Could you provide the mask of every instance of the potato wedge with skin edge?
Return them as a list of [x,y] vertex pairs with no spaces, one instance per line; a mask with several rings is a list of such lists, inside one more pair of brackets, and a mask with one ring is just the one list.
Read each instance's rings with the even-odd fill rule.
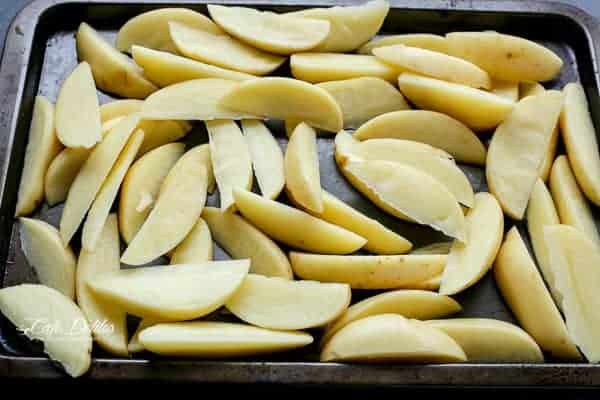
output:
[[62,146],[57,137],[56,138],[54,117],[55,113],[54,106],[44,96],[37,96],[34,103],[32,118],[29,131],[24,163],[18,190],[18,196],[15,214],[16,217],[27,215],[33,212],[44,199],[44,184],[46,171],[53,160],[61,150]]
[[454,300],[450,297],[423,290],[396,290],[379,294],[368,298],[352,305],[336,320],[329,324],[321,340],[322,345],[326,344],[329,339],[345,326],[354,321],[374,315],[385,314],[399,314],[406,318],[424,320],[446,317],[462,310],[461,306]]
[[240,287],[225,303],[226,308],[240,319],[253,325],[265,328],[283,330],[297,330],[323,326],[334,320],[346,310],[350,303],[351,293],[349,285],[334,283],[322,283],[311,281],[297,281],[284,279],[276,277],[266,277],[261,275],[249,274]]
[[322,282],[347,283],[354,289],[388,289],[413,288],[417,284],[436,276],[443,271],[447,257],[443,255],[385,255],[381,256],[359,255],[328,255],[293,252],[289,253],[291,265],[295,275],[307,280],[314,280]]
[[467,245],[455,241],[452,246],[448,255],[446,266],[443,273],[439,293],[446,295],[454,295],[477,283],[491,268],[502,242],[504,229],[504,216],[501,208],[495,197],[485,191],[475,194],[475,204],[465,217],[468,241]]
[[411,321],[397,314],[383,314],[367,317],[350,323],[336,333],[327,343],[321,353],[321,361],[352,362],[365,362],[369,363],[382,362],[435,363],[463,362],[467,359],[464,352],[456,342],[442,331],[428,326],[418,321]]
[[514,104],[513,102],[489,92],[454,83],[404,72],[398,78],[398,84],[401,92],[405,97],[419,108],[440,112],[458,120],[477,132],[494,128],[502,122],[510,112]]
[[[517,230],[514,226],[508,233],[495,261],[493,270],[496,283],[503,297],[521,325],[534,339],[543,350],[550,353],[556,358],[577,360],[581,358],[575,345],[571,340],[565,324],[544,283]],[[527,292],[527,296],[522,295]]]
[[[55,124],[57,137],[65,147],[90,148],[101,140],[101,127],[98,98],[90,66],[85,60],[79,64],[63,82],[57,97],[55,112]],[[75,114],[73,110],[79,110]]]
[[441,286],[441,279],[442,275],[441,273],[425,281],[420,282],[416,284],[415,284],[413,289],[424,290],[430,290],[435,291],[439,290],[440,284]]
[[427,321],[423,324],[442,330],[456,341],[464,351],[469,362],[497,362],[528,362],[535,363],[544,361],[543,355],[538,345],[527,333],[517,326],[500,320],[480,318],[457,318],[453,319]]
[[499,96],[504,97],[511,101],[516,102],[520,99],[519,94],[519,83],[515,82],[511,82],[496,80],[492,80],[492,85],[490,89],[491,92]]
[[[238,189],[233,190],[236,207],[245,218],[252,224],[274,240],[284,243],[292,247],[303,250],[329,254],[346,254],[354,252],[364,246],[367,241],[359,235],[319,219],[287,205],[263,198],[250,192]],[[311,232],[311,236],[304,236],[307,231]]]
[[229,7],[217,5],[208,5],[208,11],[214,22],[229,34],[246,43],[264,51],[277,54],[286,55],[309,50],[322,43],[330,32],[330,23],[326,21],[313,19],[297,18],[267,11],[261,11],[244,7]]
[[144,351],[145,349],[139,340],[139,336],[142,331],[147,328],[160,323],[165,323],[158,319],[150,318],[144,318],[140,320],[140,321],[129,341],[127,345],[127,349],[129,353],[133,354],[134,353],[139,353]]
[[[69,375],[73,377],[78,377],[86,373],[91,364],[92,337],[90,328],[84,315],[74,302],[56,290],[43,285],[29,284],[23,284],[0,289],[0,311],[6,318],[30,339],[43,341],[44,351],[52,360],[58,361]],[[79,328],[73,332],[72,326]]]
[[251,260],[250,272],[266,276],[293,279],[293,274],[288,258],[275,242],[240,216],[236,214],[222,211],[212,207],[205,207],[202,215],[214,237],[215,241],[234,259],[247,258]]
[[143,100],[131,99],[123,99],[119,100],[116,100],[100,105],[100,115],[101,123],[103,124],[110,120],[120,117],[124,117],[134,113],[140,112],[144,102]]
[[444,114],[432,111],[422,110],[407,110],[384,114],[372,119],[363,125],[354,133],[353,137],[360,140],[383,138],[411,140],[424,143],[449,153],[458,161],[478,165],[485,165],[486,153],[486,148],[474,132],[462,123]]
[[309,345],[314,340],[310,334],[302,332],[294,332],[276,331],[235,323],[196,321],[195,322],[158,324],[143,330],[140,334],[141,345],[148,350],[162,355],[206,357],[211,358],[236,357],[284,351]]
[[420,48],[447,54],[447,45],[444,37],[433,34],[399,34],[397,35],[391,35],[373,39],[358,49],[358,54],[372,54],[372,50],[379,47],[403,44],[408,46]]
[[163,145],[171,143],[180,140],[188,134],[193,126],[186,121],[154,120],[141,120],[137,128],[143,130],[145,135],[144,140],[138,151],[136,158],[138,158],[150,151]]
[[187,264],[200,263],[210,261],[213,259],[213,246],[211,232],[207,224],[202,218],[199,217],[194,227],[186,237],[173,251],[170,257],[170,264]]

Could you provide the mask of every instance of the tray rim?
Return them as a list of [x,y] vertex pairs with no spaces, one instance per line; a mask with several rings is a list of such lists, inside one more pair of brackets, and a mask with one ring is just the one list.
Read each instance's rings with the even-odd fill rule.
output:
[[[83,380],[109,380],[130,381],[150,379],[161,381],[249,384],[254,383],[270,383],[304,385],[319,385],[330,384],[348,386],[410,386],[417,385],[436,386],[447,385],[480,387],[485,386],[527,387],[536,386],[555,387],[567,385],[574,387],[600,386],[600,365],[577,363],[562,364],[558,363],[530,364],[525,363],[406,365],[366,365],[310,362],[166,360],[158,359],[146,360],[94,358],[89,372],[84,376]],[[126,4],[152,6],[176,3],[182,6],[212,3],[205,0],[35,0],[20,11],[9,26],[0,63],[0,132],[8,132],[0,146],[1,165],[0,174],[0,207],[5,206],[4,198],[6,179],[27,71],[36,28],[42,15],[55,6],[71,4]],[[389,0],[392,7],[405,9],[498,12],[516,12],[524,14],[546,14],[566,17],[580,26],[587,36],[596,85],[600,87],[598,60],[600,53],[600,24],[595,18],[576,6],[553,2],[508,0]],[[0,353],[0,378],[69,379],[45,357],[15,356]],[[327,6],[358,3],[358,0],[284,0],[276,3],[279,6]],[[220,0],[215,3],[228,4],[275,5],[273,0]],[[6,218],[3,213],[0,219]]]

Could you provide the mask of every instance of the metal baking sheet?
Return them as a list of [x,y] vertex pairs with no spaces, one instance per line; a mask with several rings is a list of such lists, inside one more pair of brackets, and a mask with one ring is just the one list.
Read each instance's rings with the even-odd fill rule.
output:
[[[82,2],[63,0],[37,0],[19,14],[10,29],[0,68],[0,232],[0,287],[37,281],[21,250],[17,226],[13,217],[34,97],[39,92],[54,101],[61,82],[77,63],[74,32],[81,21],[87,21],[110,40],[126,19],[148,10],[163,7],[184,6],[206,13],[206,1],[185,1],[147,0],[143,2],[127,0],[94,0]],[[401,386],[421,385],[498,386],[600,386],[600,365],[558,363],[548,357],[545,364],[373,365],[319,363],[317,345],[305,349],[266,357],[223,361],[160,358],[144,353],[128,359],[115,358],[95,348],[93,366],[83,379],[100,379],[247,383],[266,383]],[[570,6],[532,1],[391,0],[392,7],[381,31],[381,35],[416,32],[443,33],[459,30],[491,30],[520,35],[544,44],[557,53],[565,62],[560,77],[547,84],[547,88],[561,88],[565,83],[580,80],[585,87],[596,126],[600,126],[599,81],[597,67],[600,33],[598,22],[580,10]],[[401,222],[383,213],[352,188],[338,172],[333,159],[332,138],[319,138],[322,185],[351,205],[411,239],[417,246],[448,239],[431,229]],[[0,377],[65,378],[64,374],[44,357],[39,345],[23,339],[4,317],[0,317]],[[489,273],[480,283],[455,297],[464,307],[461,317],[488,317],[514,322]],[[291,11],[308,7],[357,4],[363,1],[309,0],[230,0],[216,3],[242,5],[277,11]],[[483,169],[462,165],[476,191],[487,190]],[[51,208],[44,206],[33,216],[58,224],[62,206]],[[207,142],[207,136],[202,124],[197,125],[185,140],[189,144]],[[274,122],[270,125],[284,147],[286,142],[282,124]],[[374,293],[353,291],[353,301]],[[216,259],[228,258],[222,250],[215,246]],[[214,195],[209,198],[209,204],[218,204],[218,198]],[[290,73],[284,66],[277,73],[282,76]],[[101,103],[112,99],[108,96],[100,94]],[[507,219],[505,227],[510,228],[514,223]],[[231,318],[218,313],[214,318]],[[525,236],[522,224],[517,224]]]

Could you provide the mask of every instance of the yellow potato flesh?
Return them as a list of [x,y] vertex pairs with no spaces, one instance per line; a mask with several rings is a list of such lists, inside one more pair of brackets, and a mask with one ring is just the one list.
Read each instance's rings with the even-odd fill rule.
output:
[[199,218],[193,228],[183,241],[174,249],[170,257],[170,264],[187,264],[200,263],[213,260],[213,248],[211,232],[206,222],[201,218]]
[[215,241],[234,259],[247,258],[251,260],[250,272],[267,276],[289,279],[293,278],[292,270],[288,258],[275,242],[240,216],[232,213],[222,211],[216,208],[206,207],[202,215],[214,237]]
[[100,106],[100,115],[101,123],[103,124],[107,122],[116,118],[123,117],[140,111],[142,107],[144,102],[142,100],[132,99],[125,99],[123,100],[117,100],[106,103]]
[[524,98],[528,96],[540,94],[544,92],[545,90],[544,86],[537,82],[521,82],[517,85],[519,85],[519,97],[520,99]]
[[515,82],[502,81],[496,80],[492,80],[491,92],[499,96],[504,97],[511,101],[516,102],[520,99],[519,93],[519,83]]
[[453,242],[437,242],[417,248],[410,252],[410,254],[417,255],[422,254],[420,255],[437,254],[449,254],[450,250],[452,246]]
[[491,267],[499,249],[502,241],[504,229],[504,217],[498,201],[491,194],[484,192],[475,194],[475,204],[466,217],[467,236],[470,241],[466,244],[455,242],[451,247],[442,278],[440,289],[440,294],[452,295],[460,292],[473,285],[481,279]]
[[373,49],[380,47],[402,44],[413,47],[425,49],[442,53],[447,53],[447,46],[445,38],[442,36],[431,34],[399,34],[397,35],[391,35],[378,38],[372,40],[359,48],[358,53],[363,54],[372,54]]
[[139,340],[139,336],[142,331],[147,328],[162,322],[158,319],[150,318],[144,318],[140,320],[140,321],[134,333],[129,341],[127,345],[127,349],[129,353],[137,353],[141,352],[145,350],[143,346]]
[[521,325],[534,339],[543,350],[548,352],[555,357],[563,359],[581,359],[575,345],[570,338],[561,315],[545,285],[515,226],[508,233],[495,261],[493,270],[495,279],[502,295]]
[[52,206],[66,200],[70,186],[76,177],[81,167],[85,162],[92,150],[79,148],[65,148],[52,160],[47,169],[44,182],[44,190],[47,203]]
[[291,72],[294,77],[305,81],[315,83],[365,77],[376,77],[387,81],[391,83],[395,83],[398,75],[401,71],[380,61],[372,55],[340,54],[334,53],[302,53],[292,55],[290,59]]
[[562,105],[562,93],[555,91],[548,91],[539,95],[527,97],[517,103],[507,118],[496,130],[488,148],[486,167],[486,176],[490,191],[498,200],[506,214],[513,218],[518,220],[522,219],[549,145],[551,136],[559,116]]
[[[252,224],[273,239],[299,249],[321,253],[334,254],[346,254],[354,252],[365,245],[366,239],[354,233],[332,224],[323,221],[304,212],[288,206],[259,196],[247,191],[236,189],[233,193],[237,209]],[[305,234],[310,231],[310,235]]]
[[138,158],[149,151],[166,144],[174,142],[183,138],[191,130],[192,126],[187,121],[174,121],[164,120],[160,121],[144,120],[138,124],[138,128],[144,131],[144,140],[138,151],[136,158]]
[[260,327],[273,329],[290,330],[305,329],[324,325],[335,319],[346,310],[350,302],[351,293],[349,285],[333,283],[322,283],[310,281],[296,281],[273,277],[266,277],[261,275],[249,274],[244,280],[241,286],[225,304],[227,308],[236,316],[244,321]]

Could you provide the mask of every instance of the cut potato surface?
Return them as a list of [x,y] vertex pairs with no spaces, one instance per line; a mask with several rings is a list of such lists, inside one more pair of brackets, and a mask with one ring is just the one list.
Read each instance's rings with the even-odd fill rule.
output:
[[274,77],[269,77],[245,81],[236,85],[219,101],[218,105],[237,112],[269,118],[282,119],[297,119],[315,127],[334,132],[339,131],[343,126],[343,121],[341,109],[333,97],[325,90],[317,86],[290,78]]
[[158,319],[150,318],[144,318],[140,320],[140,321],[135,331],[131,337],[127,345],[127,349],[129,353],[137,353],[142,352],[145,350],[143,346],[139,340],[139,336],[142,331],[147,328],[162,322]]
[[181,139],[187,135],[192,128],[191,124],[185,121],[154,120],[143,120],[138,124],[138,128],[144,131],[144,140],[138,151],[136,158],[140,157],[149,151],[166,144],[174,142]]
[[528,96],[540,94],[544,92],[545,90],[544,86],[537,82],[519,82],[519,100]]
[[488,148],[486,167],[486,176],[490,192],[497,198],[505,213],[509,216],[518,220],[522,219],[549,145],[551,136],[559,116],[562,105],[562,94],[557,91],[547,91],[539,95],[527,97],[517,103],[513,110],[496,130]]
[[144,100],[132,99],[121,99],[102,104],[100,107],[100,115],[101,123],[104,124],[109,121],[120,117],[124,117],[130,114],[136,113],[140,111],[144,103]]
[[519,92],[519,83],[515,82],[503,81],[497,80],[493,80],[492,83],[491,92],[497,95],[505,98],[511,101],[516,102],[520,99]]
[[54,158],[47,168],[44,180],[44,189],[46,201],[50,207],[65,200],[67,197],[70,186],[75,179],[81,167],[85,162],[89,156],[91,149],[75,148],[65,148]]
[[333,53],[300,53],[291,56],[290,61],[291,73],[295,78],[309,82],[315,83],[365,77],[376,77],[387,81],[391,83],[395,83],[400,71],[397,69],[382,62],[372,55],[343,54]]
[[399,44],[403,44],[407,46],[415,47],[443,53],[447,53],[447,46],[445,38],[442,36],[431,34],[400,34],[396,35],[392,35],[376,38],[361,46],[358,52],[361,54],[372,54],[372,50],[379,47],[390,46]]
[[452,246],[453,242],[438,242],[434,243],[420,247],[411,251],[410,254],[417,255],[442,254],[449,254],[450,250]]
[[222,211],[212,207],[205,207],[202,215],[214,237],[215,241],[234,259],[247,258],[251,260],[250,272],[267,276],[293,279],[293,273],[288,258],[275,242],[240,216],[236,214]]
[[194,227],[186,237],[173,251],[170,257],[170,264],[192,264],[212,261],[213,257],[213,246],[211,232],[207,224],[202,218],[199,217]]
[[460,121],[476,131],[488,130],[494,128],[502,122],[512,109],[514,102],[489,92],[459,84],[405,72],[399,75],[398,82],[402,94],[418,107],[423,109],[441,112]]
[[236,316],[246,322],[260,327],[273,329],[290,330],[304,329],[322,326],[335,319],[346,310],[350,302],[351,294],[350,287],[344,284],[330,283],[322,283],[310,281],[296,281],[273,277],[249,274],[244,280],[241,286],[226,303],[226,307]]
[[145,349],[158,354],[173,356],[189,356],[217,358],[226,357],[236,357],[268,353],[284,351],[306,346],[314,341],[310,334],[302,332],[284,332],[254,327],[242,324],[218,322],[197,321],[197,322],[163,323],[144,329],[140,334],[140,342]]
[[305,253],[290,252],[290,261],[295,274],[303,279],[327,282],[348,283],[353,289],[387,289],[410,288],[439,274],[443,271],[447,259],[445,255],[382,255],[378,256],[358,255],[325,255]]
[[322,20],[303,18],[296,18],[267,11],[263,11],[242,7],[229,7],[217,5],[209,5],[208,10],[214,22],[231,35],[242,41],[262,50],[273,53],[287,55],[312,49],[323,42],[327,37],[330,31],[330,22]]

